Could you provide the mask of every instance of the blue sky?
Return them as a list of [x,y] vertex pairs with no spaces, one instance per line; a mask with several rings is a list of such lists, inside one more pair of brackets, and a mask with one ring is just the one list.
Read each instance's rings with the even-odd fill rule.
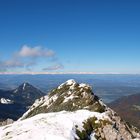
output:
[[19,0],[0,0],[0,72],[16,72],[14,73],[22,72],[46,72],[50,73],[55,72],[78,72],[109,73],[140,73],[140,16],[140,0]]

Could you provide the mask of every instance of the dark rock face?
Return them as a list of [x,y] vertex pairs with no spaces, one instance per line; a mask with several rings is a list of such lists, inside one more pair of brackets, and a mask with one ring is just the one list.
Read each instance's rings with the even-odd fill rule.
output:
[[133,94],[135,95],[131,95],[129,96],[123,97],[109,104],[110,107],[114,110],[125,120],[129,123],[134,125],[135,126],[140,129],[140,94]]
[[45,94],[38,89],[34,87],[28,83],[24,83],[21,85],[16,89],[11,92],[13,92],[12,94],[15,102],[18,103],[25,105],[24,104],[27,106],[28,104],[28,106],[32,105],[33,102],[37,99],[44,95]]
[[6,100],[10,100],[11,102],[12,103],[4,102],[6,103],[1,102],[0,105],[0,120],[6,120],[8,118],[15,120],[17,120],[20,116],[21,118],[22,114],[26,112],[30,105],[31,106],[34,102],[34,101],[44,95],[45,93],[42,92],[38,89],[34,87],[28,83],[24,83],[17,88],[15,90],[7,91],[0,90],[0,99]]

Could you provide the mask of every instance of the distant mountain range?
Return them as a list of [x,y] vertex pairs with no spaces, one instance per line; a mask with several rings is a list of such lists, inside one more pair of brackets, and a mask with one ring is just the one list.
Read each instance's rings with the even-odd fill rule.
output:
[[[55,75],[51,74],[45,75],[25,75],[27,74],[19,75],[8,75],[2,74],[4,75],[0,75],[0,89],[7,90],[15,89],[18,86],[25,81],[27,81],[36,87],[38,87],[42,91],[46,93],[50,92],[53,89],[59,85],[64,82],[68,79],[74,79],[80,83],[84,83],[82,82],[89,84],[93,87],[94,87],[94,92],[100,97],[101,97],[104,102],[107,103],[111,102],[123,96],[126,96],[132,94],[140,93],[140,75],[130,75],[123,74],[125,75],[119,74],[95,74],[91,75],[81,74],[63,74]],[[47,86],[46,84],[47,82]]]
[[129,123],[132,124],[140,129],[140,93],[138,94],[136,94],[123,97],[109,104],[110,107],[114,110],[124,119]]
[[6,119],[9,118],[15,120],[17,120],[29,107],[30,106],[34,103],[35,100],[46,94],[44,93],[38,89],[34,87],[28,83],[23,83],[17,88],[13,90],[3,91],[5,90],[0,90],[0,119],[1,121]]

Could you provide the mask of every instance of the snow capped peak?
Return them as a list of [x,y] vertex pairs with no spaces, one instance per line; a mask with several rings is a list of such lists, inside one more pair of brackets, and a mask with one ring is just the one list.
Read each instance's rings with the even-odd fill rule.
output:
[[28,83],[29,82],[26,82],[22,83],[19,87],[14,90],[14,93],[21,93],[27,90],[28,89],[33,89],[33,86]]
[[77,84],[75,80],[71,79],[69,80],[68,80],[60,85],[59,87],[58,85],[58,89],[64,88],[62,87],[65,86],[65,85],[68,86],[73,86]]
[[31,85],[29,83],[25,82],[21,85],[23,90],[25,90],[26,87],[30,87]]
[[29,84],[25,82],[22,84],[13,91],[15,93],[20,93],[18,92],[22,93],[21,92],[25,91],[26,87],[30,85]]
[[29,104],[31,106],[35,100],[43,96],[45,93],[44,93],[37,88],[26,82],[25,82],[22,84],[14,90],[13,91],[14,97],[17,101],[20,97],[20,101],[22,101],[26,104]]
[[69,79],[71,80],[67,80],[66,83],[68,85],[76,84],[75,80],[73,79]]
[[65,85],[66,86],[70,88],[68,89],[74,90],[78,88],[82,90],[84,88],[92,90],[91,86],[90,86],[87,84],[82,83],[80,84],[75,81],[76,80],[71,79],[69,80],[68,80],[60,85],[59,87],[58,85],[58,89],[63,89]]
[[14,90],[14,93],[17,93],[25,90],[28,85],[29,88],[30,84],[26,82],[24,82],[24,83],[19,86],[19,87]]
[[[92,89],[89,85],[85,84],[79,84],[75,81],[72,79],[70,80],[69,80],[64,83],[63,83],[55,89],[51,91],[48,95],[41,98],[35,102],[29,110],[25,113],[21,119],[24,119],[32,116],[39,113],[50,112],[56,112],[64,110],[69,111],[74,111],[80,109],[85,109],[86,107],[87,111],[89,109],[98,112],[104,112],[105,108],[105,106],[100,104],[99,100],[100,99],[96,97],[92,91]],[[38,112],[34,111],[38,108],[39,108],[39,110]],[[93,104],[96,104],[94,107]]]

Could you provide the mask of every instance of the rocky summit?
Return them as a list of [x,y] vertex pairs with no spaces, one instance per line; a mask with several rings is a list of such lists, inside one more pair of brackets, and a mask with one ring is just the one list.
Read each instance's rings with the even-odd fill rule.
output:
[[48,95],[49,96],[45,96],[37,100],[36,101],[28,111],[23,115],[22,119],[28,118],[40,113],[57,112],[64,110],[67,111],[74,111],[82,109],[87,109],[93,111],[99,112],[101,113],[105,111],[105,106],[99,99],[92,91],[92,89],[89,85],[83,84],[79,84],[77,83],[73,80],[68,80],[55,89],[51,91]]
[[23,116],[17,121],[12,124],[2,127],[0,127],[0,139],[3,140],[30,140],[28,139],[37,140],[95,140],[140,140],[140,135],[138,129],[128,124],[123,120],[112,110],[108,107],[93,93],[92,89],[89,85],[85,84],[80,84],[72,80],[68,80],[49,93],[49,94],[38,99],[35,102]]

